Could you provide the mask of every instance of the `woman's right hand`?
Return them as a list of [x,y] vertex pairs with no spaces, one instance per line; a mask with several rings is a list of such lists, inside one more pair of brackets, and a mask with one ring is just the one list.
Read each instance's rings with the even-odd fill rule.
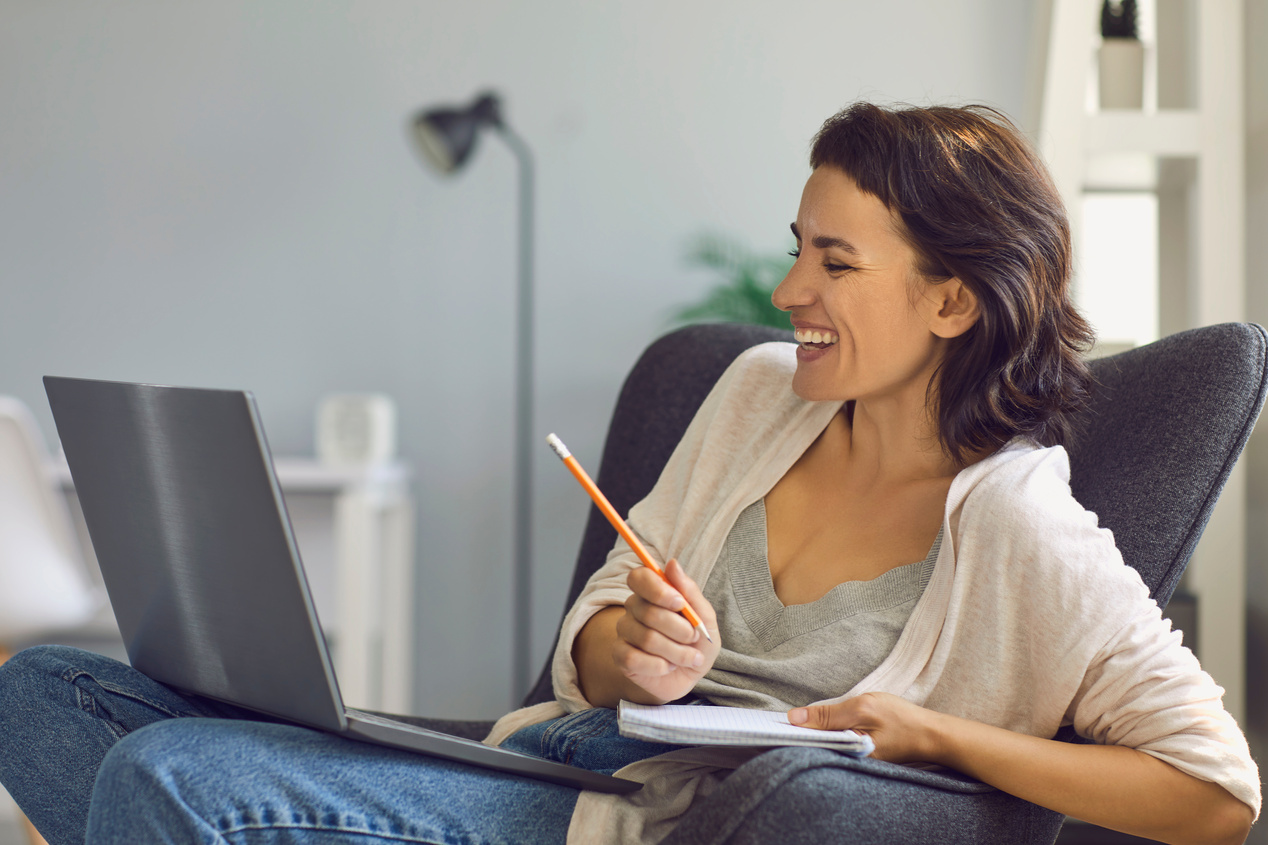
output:
[[[616,623],[617,638],[612,653],[614,662],[625,677],[662,703],[675,700],[689,693],[712,666],[720,650],[715,612],[696,583],[688,577],[675,559],[670,559],[665,568],[666,581],[646,567],[638,567],[628,575],[627,584],[634,593],[625,601],[625,613]],[[698,632],[680,611],[688,602],[715,639],[711,642]]]
[[[572,647],[583,695],[594,706],[615,707],[621,698],[643,704],[667,703],[688,694],[712,666],[719,651],[716,615],[697,584],[687,576],[676,560],[670,560],[665,568],[668,583],[646,567],[635,567],[626,578],[632,594],[623,606],[613,606],[597,613],[582,629]],[[679,611],[688,602],[714,638],[714,643],[702,637]]]

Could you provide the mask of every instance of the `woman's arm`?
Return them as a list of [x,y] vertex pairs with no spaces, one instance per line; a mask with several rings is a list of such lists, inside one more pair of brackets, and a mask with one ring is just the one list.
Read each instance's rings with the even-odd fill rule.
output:
[[623,606],[615,605],[599,611],[585,625],[574,640],[572,654],[583,695],[592,705],[615,708],[621,699],[647,704],[662,704],[687,694],[712,665],[720,646],[703,639],[679,612],[688,601],[717,640],[716,616],[696,583],[686,575],[675,559],[664,567],[669,584],[647,568],[641,566],[631,571],[626,582],[633,593]]
[[870,693],[833,705],[818,705],[790,710],[790,721],[812,727],[835,730],[854,729],[868,733],[877,745],[873,757],[899,763],[926,762],[947,766],[1038,805],[1105,827],[1164,842],[1209,845],[1239,845],[1245,840],[1253,819],[1253,810],[1217,784],[1199,780],[1146,753],[1122,746],[1082,745],[1032,737],[977,722],[931,711],[889,694]]

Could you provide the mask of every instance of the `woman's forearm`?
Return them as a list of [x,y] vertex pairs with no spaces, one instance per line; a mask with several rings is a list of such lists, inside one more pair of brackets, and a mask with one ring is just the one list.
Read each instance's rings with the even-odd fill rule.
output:
[[1252,810],[1218,785],[1194,778],[1146,753],[1119,746],[1081,745],[1031,737],[975,722],[939,714],[935,718],[934,762],[951,767],[1031,802],[1101,826],[1169,843],[1200,843],[1206,845],[1243,843],[1253,818]]

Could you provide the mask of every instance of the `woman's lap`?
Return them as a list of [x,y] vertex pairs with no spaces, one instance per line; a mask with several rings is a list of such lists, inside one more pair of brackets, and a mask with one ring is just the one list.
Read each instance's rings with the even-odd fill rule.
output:
[[0,669],[0,779],[52,845],[83,842],[128,842],[304,843],[433,842],[562,842],[577,794],[576,790],[362,743],[292,725],[256,721],[248,712],[207,700],[185,697],[108,658],[72,649],[45,647],[21,653]]
[[[0,668],[0,779],[52,844],[92,843],[216,843],[220,845],[368,845],[375,842],[500,843],[563,842],[577,796],[576,790],[362,743],[293,725],[268,722],[238,708],[177,693],[108,658],[71,649],[49,647],[25,651]],[[892,784],[870,772],[843,771],[872,761],[788,759],[809,750],[787,749],[757,759],[726,780],[715,801],[686,816],[673,841],[766,841],[766,831],[795,829],[813,835],[814,821],[836,832],[884,824],[888,841],[904,841],[902,819],[923,828],[910,812],[906,790],[924,791],[918,784]],[[506,743],[523,752],[607,772],[668,748],[617,737],[612,711],[593,710],[526,728]],[[1017,815],[984,805],[1012,798],[999,794],[944,795],[936,827],[948,822],[972,834],[975,825]],[[786,763],[786,783],[768,770]],[[853,809],[842,797],[853,795],[866,805]]]
[[[296,726],[224,719],[187,719],[154,723],[126,737],[107,754],[93,796],[88,818],[89,842],[224,842],[242,845],[261,843],[329,843],[382,841],[432,843],[562,842],[577,795],[575,790],[359,742]],[[136,802],[146,808],[143,820],[135,818]]]

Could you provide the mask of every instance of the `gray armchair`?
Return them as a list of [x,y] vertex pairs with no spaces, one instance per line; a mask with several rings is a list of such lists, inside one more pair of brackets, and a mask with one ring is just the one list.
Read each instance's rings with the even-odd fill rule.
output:
[[[1265,399],[1268,334],[1256,324],[1225,324],[1183,332],[1144,347],[1092,363],[1097,385],[1085,429],[1070,449],[1074,495],[1112,530],[1126,562],[1137,569],[1161,606],[1169,601]],[[684,819],[664,845],[767,843],[994,843],[1051,845],[1065,818],[961,775],[920,771],[867,758],[851,758],[821,749],[787,748],[770,751],[741,767]],[[767,340],[791,340],[790,333],[767,328],[724,324],[687,327],[657,340],[644,353],[627,378],[614,411],[597,480],[621,514],[647,494],[701,402],[727,365],[744,349]],[[613,528],[592,508],[566,603],[569,607],[616,540]],[[489,723],[425,721],[428,726],[468,736],[483,736]],[[553,696],[548,663],[524,704],[550,700]]]

